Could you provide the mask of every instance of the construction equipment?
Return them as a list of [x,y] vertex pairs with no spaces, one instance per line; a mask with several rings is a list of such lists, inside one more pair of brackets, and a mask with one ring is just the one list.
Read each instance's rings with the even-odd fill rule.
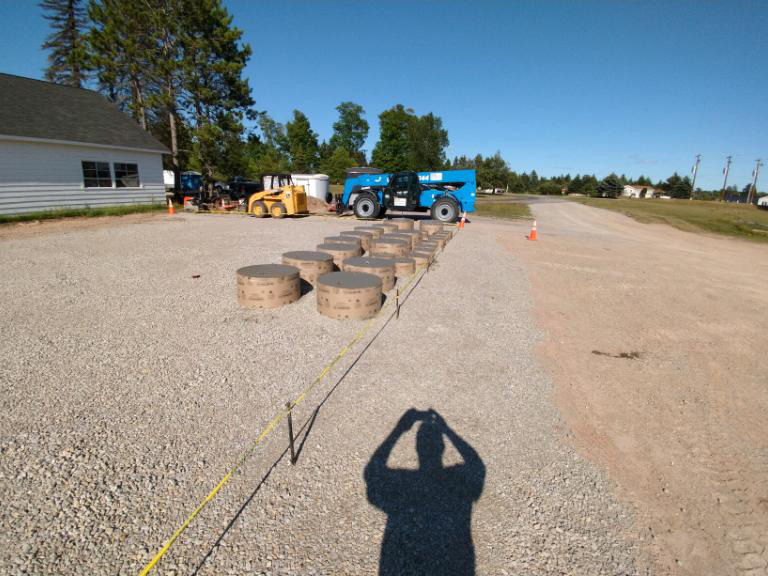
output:
[[340,215],[351,208],[357,218],[366,219],[382,217],[386,211],[429,211],[433,219],[445,222],[455,222],[463,212],[473,212],[476,193],[476,170],[451,170],[432,172],[399,172],[387,175],[374,168],[351,168],[347,172],[342,199],[337,205],[337,211]]
[[253,193],[248,199],[247,213],[257,217],[271,216],[275,218],[282,218],[288,215],[308,214],[307,196],[304,187],[294,185],[290,174],[284,173],[262,174],[263,190]]

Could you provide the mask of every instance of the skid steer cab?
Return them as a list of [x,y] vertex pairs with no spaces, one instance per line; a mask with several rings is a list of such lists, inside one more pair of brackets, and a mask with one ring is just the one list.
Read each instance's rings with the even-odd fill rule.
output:
[[408,171],[386,174],[377,169],[364,167],[348,169],[342,199],[337,205],[337,211],[340,215],[351,209],[358,219],[373,219],[383,217],[386,212],[429,212],[432,218],[445,222],[455,222],[463,212],[473,212],[476,193],[476,172],[472,170],[452,170],[429,172],[418,172]]
[[278,218],[300,214],[308,214],[307,196],[304,187],[293,185],[291,174],[281,173],[264,174],[261,179],[263,190],[253,193],[248,199],[247,209],[249,214],[256,217],[263,217],[270,216]]

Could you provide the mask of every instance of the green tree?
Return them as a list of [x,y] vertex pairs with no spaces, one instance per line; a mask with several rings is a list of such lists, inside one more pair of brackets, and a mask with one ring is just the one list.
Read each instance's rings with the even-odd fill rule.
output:
[[86,21],[85,9],[82,4],[82,0],[43,0],[40,5],[44,12],[44,18],[48,21],[52,31],[41,47],[45,50],[49,50],[48,63],[45,72],[45,76],[48,81],[80,88],[86,79],[86,74],[89,67],[88,61],[89,57],[86,36],[84,32]]
[[455,157],[451,165],[452,169],[456,170],[475,169],[476,165],[474,160],[463,155],[459,157]]
[[584,194],[584,182],[580,175],[577,174],[575,178],[571,181],[569,185],[568,190],[570,194]]
[[251,133],[246,147],[248,160],[248,172],[253,176],[269,173],[290,171],[290,161],[288,140],[284,126],[273,119],[265,111],[257,114],[257,121],[259,133]]
[[446,163],[445,150],[449,143],[447,130],[443,129],[442,119],[431,112],[420,117],[414,116],[410,118],[409,127],[409,157],[408,164],[410,169],[416,171],[442,170]]
[[317,134],[312,131],[308,118],[300,110],[293,110],[293,121],[286,124],[287,141],[291,159],[292,171],[300,173],[313,173],[317,170],[318,160],[318,145]]
[[486,157],[477,164],[477,183],[479,187],[483,189],[498,188],[506,188],[509,174],[509,168],[506,161],[502,157],[499,151],[492,156]]
[[347,169],[357,164],[356,158],[355,160],[345,147],[339,145],[333,152],[331,156],[322,167],[323,172],[328,175],[331,183],[339,184],[343,182],[345,178]]
[[250,45],[241,44],[242,31],[232,26],[232,18],[219,0],[197,0],[184,3],[184,9],[177,15],[180,19],[181,83],[181,105],[194,129],[196,150],[207,186],[210,192],[218,165],[222,165],[226,154],[230,153],[234,139],[239,140],[242,146],[243,117],[248,114],[253,103],[248,82],[241,76],[251,53]]
[[349,101],[340,103],[336,108],[339,113],[339,118],[333,125],[334,132],[330,139],[329,145],[331,155],[336,148],[341,147],[345,148],[349,155],[354,158],[361,164],[365,164],[365,155],[362,149],[369,132],[369,123],[364,119],[365,110],[358,104]]
[[670,194],[672,198],[685,199],[690,198],[692,193],[692,184],[690,179],[687,176],[681,179],[679,177],[674,183],[670,189]]
[[621,194],[623,190],[623,186],[619,178],[616,174],[612,173],[605,178],[604,178],[596,188],[596,192],[599,197],[608,198],[618,198]]
[[399,104],[389,109],[384,111],[379,115],[380,131],[379,139],[372,152],[372,164],[386,172],[395,172],[409,169],[410,149],[409,127],[413,116],[413,111]]
[[539,183],[537,190],[537,193],[543,195],[562,195],[562,185],[558,183],[553,180],[542,179]]
[[129,112],[144,130],[148,128],[147,100],[152,81],[153,66],[162,61],[156,52],[151,21],[152,10],[142,0],[100,0],[89,5],[89,16],[92,24],[89,36],[92,55],[92,61],[100,88],[125,111]]

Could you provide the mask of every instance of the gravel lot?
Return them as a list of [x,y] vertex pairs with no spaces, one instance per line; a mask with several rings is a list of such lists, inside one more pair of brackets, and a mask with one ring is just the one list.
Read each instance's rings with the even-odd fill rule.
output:
[[[361,326],[361,322],[339,322],[318,315],[311,292],[294,305],[266,312],[240,310],[235,300],[235,269],[248,264],[278,262],[283,251],[311,249],[323,238],[353,227],[355,221],[318,217],[281,221],[187,214],[134,221],[117,219],[92,228],[58,227],[52,233],[5,235],[1,243],[0,396],[0,572],[10,574],[136,574],[283,404],[305,386]],[[376,574],[388,515],[368,501],[364,471],[372,456],[409,408],[437,410],[451,429],[477,452],[485,471],[482,493],[472,509],[471,526],[477,574],[646,574],[631,512],[615,500],[610,486],[593,466],[574,453],[553,402],[551,382],[538,366],[532,349],[542,337],[532,321],[528,279],[519,261],[496,241],[508,231],[506,224],[478,219],[448,245],[405,303],[399,320],[378,319],[372,336],[358,346],[295,414],[302,449],[295,467],[280,457],[286,448],[286,431],[280,427],[186,532],[158,567],[159,574]],[[453,544],[448,532],[424,526],[412,534],[421,551],[436,558]],[[414,427],[394,448],[389,467],[417,468]],[[420,514],[421,501],[405,503],[387,502],[390,518]],[[445,465],[463,461],[449,441]],[[337,384],[314,417],[313,410]],[[464,541],[464,558],[474,552]]]

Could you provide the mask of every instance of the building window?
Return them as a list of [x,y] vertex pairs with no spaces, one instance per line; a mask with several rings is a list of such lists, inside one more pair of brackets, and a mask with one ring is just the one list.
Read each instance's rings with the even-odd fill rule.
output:
[[139,187],[140,185],[138,165],[133,163],[114,163],[114,168],[116,187],[120,188],[123,187]]
[[110,169],[108,162],[102,162],[82,161],[82,165],[84,184],[85,187],[112,187],[112,181]]

